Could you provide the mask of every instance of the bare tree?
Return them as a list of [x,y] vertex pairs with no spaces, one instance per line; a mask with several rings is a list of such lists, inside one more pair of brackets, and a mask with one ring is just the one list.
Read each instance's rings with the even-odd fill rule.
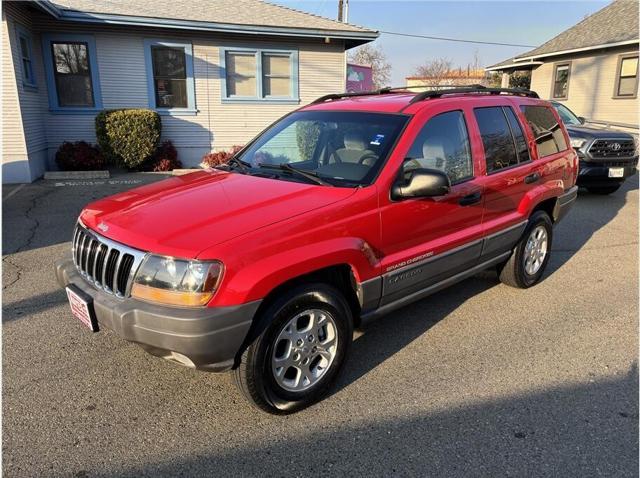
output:
[[414,76],[419,77],[424,81],[425,86],[433,86],[443,84],[446,78],[450,77],[452,69],[452,61],[446,58],[437,58],[426,62],[415,69]]
[[381,88],[389,85],[391,74],[391,66],[386,57],[383,51],[380,47],[369,44],[366,44],[349,53],[348,57],[349,61],[359,65],[367,66],[371,66],[374,86],[376,88]]

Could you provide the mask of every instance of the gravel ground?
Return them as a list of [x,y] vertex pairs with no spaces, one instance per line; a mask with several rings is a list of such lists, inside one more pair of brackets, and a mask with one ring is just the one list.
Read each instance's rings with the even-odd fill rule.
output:
[[78,212],[87,201],[162,177],[142,174],[117,177],[110,181],[42,181],[20,188],[10,186],[3,189],[3,469],[5,476],[301,476],[305,475],[434,476],[638,476],[638,185],[634,179],[609,198],[581,193],[572,212],[556,229],[550,266],[542,283],[524,292],[499,284],[494,274],[484,273],[385,317],[358,332],[346,370],[330,397],[313,407],[290,417],[272,417],[248,407],[227,376],[196,372],[152,357],[107,331],[92,335],[70,315],[64,292],[56,284],[52,266],[70,250],[69,238]]

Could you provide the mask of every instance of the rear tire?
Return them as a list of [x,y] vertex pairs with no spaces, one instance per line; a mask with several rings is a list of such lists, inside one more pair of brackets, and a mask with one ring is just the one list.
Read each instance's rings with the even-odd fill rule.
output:
[[236,385],[248,401],[257,408],[272,414],[286,414],[301,410],[318,401],[325,395],[336,378],[344,362],[353,338],[353,321],[351,310],[342,294],[332,286],[317,283],[296,287],[275,300],[258,319],[268,324],[265,329],[244,352],[239,365],[234,371]]
[[522,237],[514,249],[510,257],[505,263],[498,267],[499,278],[504,284],[518,288],[528,288],[540,281],[548,262],[552,243],[553,229],[551,219],[545,211],[535,211],[530,218]]
[[613,193],[617,191],[621,186],[622,185],[616,185],[612,186],[608,186],[592,187],[587,187],[587,189],[590,193],[600,195],[608,195]]

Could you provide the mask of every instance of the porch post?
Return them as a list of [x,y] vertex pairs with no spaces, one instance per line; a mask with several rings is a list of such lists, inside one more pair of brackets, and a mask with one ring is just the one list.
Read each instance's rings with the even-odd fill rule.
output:
[[502,73],[501,86],[503,88],[507,88],[509,87],[509,83],[510,75],[508,72],[504,72]]

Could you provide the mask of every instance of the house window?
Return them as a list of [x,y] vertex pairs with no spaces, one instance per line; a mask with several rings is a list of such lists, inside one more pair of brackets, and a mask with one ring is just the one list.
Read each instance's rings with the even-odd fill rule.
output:
[[257,96],[257,78],[256,80],[257,63],[255,54],[251,53],[227,52],[226,60],[227,66],[227,92],[229,96],[253,97]]
[[615,95],[617,97],[628,97],[632,98],[637,95],[638,77],[638,55],[634,56],[622,56],[619,61]]
[[298,56],[296,51],[281,50],[223,49],[221,53],[221,62],[223,75],[222,82],[222,95],[223,101],[271,101],[298,102]]
[[52,35],[44,34],[43,39],[43,48],[50,107],[54,111],[93,112],[102,108],[97,63],[95,43],[93,37],[82,35]]
[[554,69],[553,84],[553,88],[552,97],[556,99],[567,99],[568,95],[569,80],[570,74],[570,64],[557,64]]
[[160,111],[173,112],[195,112],[194,83],[192,48],[191,44],[149,40],[145,40],[145,55],[147,67],[149,106]]
[[87,42],[52,42],[51,46],[54,65],[54,74],[59,106],[94,107],[93,92]]
[[16,27],[19,46],[19,50],[21,62],[22,78],[23,83],[25,86],[36,87],[36,84],[33,65],[32,41],[32,37],[27,31],[20,27]]
[[291,65],[290,56],[286,54],[285,55],[268,53],[262,53],[263,79],[263,92],[265,97],[292,97],[291,72]]

